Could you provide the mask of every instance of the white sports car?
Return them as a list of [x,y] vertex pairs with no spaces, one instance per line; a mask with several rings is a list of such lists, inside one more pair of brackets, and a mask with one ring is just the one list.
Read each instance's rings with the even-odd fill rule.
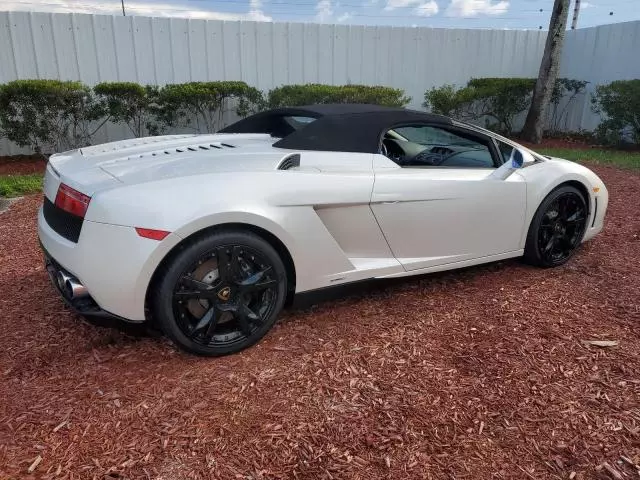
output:
[[43,205],[38,215],[39,235],[53,283],[69,305],[87,318],[115,318],[129,322],[154,321],[180,348],[203,356],[234,353],[255,343],[269,331],[287,300],[297,293],[365,279],[416,275],[522,256],[532,264],[548,267],[564,264],[581,244],[601,231],[609,197],[603,182],[588,168],[568,161],[545,157],[484,129],[423,112],[366,105],[321,105],[271,110],[248,117],[212,135],[173,135],[120,141],[52,155],[46,170]]

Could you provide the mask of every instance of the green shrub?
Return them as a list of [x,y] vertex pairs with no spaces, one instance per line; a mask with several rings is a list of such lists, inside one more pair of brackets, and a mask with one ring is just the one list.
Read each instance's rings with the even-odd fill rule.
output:
[[101,110],[111,122],[125,124],[136,138],[151,135],[157,135],[167,127],[158,121],[159,112],[158,108],[158,86],[144,86],[131,82],[103,82],[94,87],[95,96]]
[[[89,144],[91,135],[104,123],[103,114],[95,103],[90,89],[81,82],[52,80],[16,80],[0,86],[0,127],[8,139],[23,147],[27,146],[38,152],[75,148]],[[95,121],[103,119],[96,127]]]
[[473,101],[472,90],[467,88],[456,89],[455,85],[446,84],[441,87],[435,87],[425,92],[423,106],[430,109],[434,113],[460,119],[465,119],[469,116],[467,113],[467,109]]
[[423,106],[431,108],[433,112],[450,116],[462,120],[477,121],[484,118],[488,127],[504,133],[512,133],[514,121],[517,115],[525,111],[529,106],[535,83],[535,79],[521,78],[476,78],[470,80],[465,87],[458,89],[451,85],[431,89],[425,93]]
[[640,79],[621,81],[615,81],[607,85],[598,85],[592,99],[592,107],[595,113],[604,114],[604,119],[597,128],[596,135],[600,141],[610,144],[619,144],[627,133],[634,143],[640,143]]
[[496,121],[494,123],[487,122],[487,126],[506,133],[514,132],[513,123],[516,116],[528,109],[535,84],[535,79],[521,78],[479,78],[468,81],[468,88],[474,89],[474,94],[476,113],[478,117],[487,117]]
[[411,99],[405,96],[403,90],[380,86],[347,85],[339,86],[316,84],[306,84],[302,85],[287,85],[276,88],[269,91],[267,102],[270,108],[316,104],[339,103],[359,103],[374,104],[393,107],[402,107],[408,104]]
[[[551,108],[549,112],[548,125],[547,129],[550,135],[556,135],[560,132],[566,130],[566,124],[569,108],[578,96],[585,93],[586,85],[590,82],[573,79],[563,78],[558,78],[555,83],[551,98]],[[566,98],[564,105],[560,109],[561,101]]]
[[[453,85],[446,85],[428,90],[424,95],[423,107],[428,108],[433,112],[465,121],[479,121],[484,120],[488,128],[509,134],[514,132],[514,122],[517,116],[528,110],[535,84],[535,79],[521,78],[476,78],[469,81],[465,87],[457,88]],[[552,108],[549,118],[549,130],[556,132],[560,129],[560,124],[566,120],[569,105],[573,102],[578,95],[583,94],[588,82],[564,78],[559,78],[556,83],[551,98]],[[567,99],[562,108],[559,107],[563,98]]]
[[246,116],[261,109],[263,105],[263,97],[261,92],[243,82],[235,81],[221,81],[219,82],[193,82],[182,84],[170,84],[160,89],[158,96],[158,118],[167,125],[191,128],[212,133],[219,129],[225,111],[232,109],[241,117]]

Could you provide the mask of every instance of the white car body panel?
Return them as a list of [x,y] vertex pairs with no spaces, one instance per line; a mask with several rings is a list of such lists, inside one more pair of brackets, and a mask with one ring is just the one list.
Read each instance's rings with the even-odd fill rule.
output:
[[522,213],[526,208],[526,184],[516,172],[503,181],[488,179],[494,169],[473,169],[435,168],[423,169],[399,168],[376,172],[376,181],[371,201],[372,207],[394,255],[407,270],[413,270],[462,261],[521,250],[521,232],[524,220]]
[[[85,286],[100,308],[131,321],[145,320],[145,299],[153,274],[164,259],[181,241],[202,230],[226,224],[243,224],[266,232],[279,240],[291,256],[295,270],[296,293],[363,279],[410,275],[477,264],[522,255],[528,226],[540,202],[553,188],[566,181],[581,182],[590,193],[591,217],[598,197],[597,217],[589,219],[585,241],[601,230],[607,203],[607,190],[596,175],[576,163],[548,159],[508,174],[504,179],[495,178],[493,169],[404,169],[380,154],[301,151],[274,148],[269,134],[218,134],[210,135],[176,135],[115,142],[51,156],[46,172],[44,194],[53,203],[61,182],[91,197],[77,244],[69,241],[54,231],[39,212],[39,237],[46,251]],[[143,238],[136,233],[135,226],[171,232],[162,242]],[[290,170],[276,170],[281,161],[292,154],[300,154],[300,166]]]

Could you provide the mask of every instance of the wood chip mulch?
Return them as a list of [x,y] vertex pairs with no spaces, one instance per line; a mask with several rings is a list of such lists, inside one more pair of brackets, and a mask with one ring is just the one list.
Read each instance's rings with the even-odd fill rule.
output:
[[582,247],[578,255],[564,267],[548,270],[532,268],[515,261],[341,291],[315,305],[289,310],[271,333],[258,345],[240,354],[219,359],[202,359],[179,353],[163,339],[139,337],[88,325],[67,311],[49,286],[37,245],[35,218],[40,196],[25,198],[0,217],[0,478],[133,479],[383,479],[637,479],[640,460],[640,175],[605,167],[593,167],[608,185],[612,201],[604,233]]
[[36,173],[44,173],[46,166],[47,159],[41,155],[37,155],[24,155],[4,156],[0,156],[0,175],[22,175]]

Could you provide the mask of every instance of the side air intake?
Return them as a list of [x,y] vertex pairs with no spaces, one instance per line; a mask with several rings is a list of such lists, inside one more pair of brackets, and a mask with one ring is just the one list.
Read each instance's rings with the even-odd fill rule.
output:
[[289,156],[282,160],[278,167],[278,170],[288,170],[300,166],[300,154],[294,154]]

